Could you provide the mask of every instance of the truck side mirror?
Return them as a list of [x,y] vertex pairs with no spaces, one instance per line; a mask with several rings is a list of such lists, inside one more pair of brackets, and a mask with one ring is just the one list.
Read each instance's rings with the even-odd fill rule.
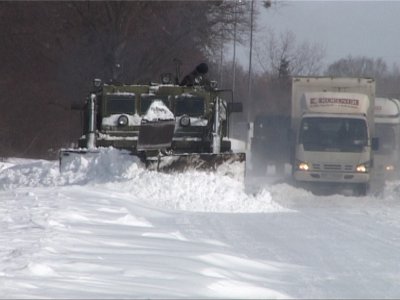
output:
[[373,138],[372,139],[372,150],[377,151],[379,148],[379,138],[375,137]]
[[236,112],[238,113],[243,112],[243,106],[241,102],[229,102],[227,106],[228,113],[232,113]]

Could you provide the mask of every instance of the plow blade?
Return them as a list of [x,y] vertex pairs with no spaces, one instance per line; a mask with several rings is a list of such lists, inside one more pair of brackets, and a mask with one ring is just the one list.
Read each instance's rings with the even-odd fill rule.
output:
[[[167,173],[180,173],[188,171],[197,170],[211,172],[221,175],[226,176],[242,181],[244,180],[246,165],[246,157],[245,153],[225,153],[217,154],[203,153],[181,154],[175,154],[163,156],[155,156],[146,158],[137,156],[132,152],[125,150],[118,150],[118,157],[125,159],[129,157],[128,161],[133,161],[134,156],[137,162],[144,163],[147,170],[157,171]],[[111,161],[115,158],[113,152],[108,153],[109,149],[94,149],[90,150],[86,149],[64,149],[60,151],[59,162],[60,172],[66,172],[70,171],[75,172],[80,170],[81,167],[86,168],[91,165],[99,164],[102,160]]]
[[156,122],[142,122],[139,132],[137,148],[138,151],[165,149],[171,146],[173,136],[175,127],[175,120],[164,120]]
[[87,149],[81,148],[83,149],[61,149],[59,153],[59,169],[61,173],[70,171],[75,172],[80,171],[81,168],[87,170],[88,168],[95,167],[104,163],[109,165],[113,167],[114,160],[131,161],[139,161],[141,160],[130,151],[121,149],[116,150],[112,148],[105,148]]
[[193,170],[211,171],[221,175],[226,175],[235,178],[244,179],[246,165],[245,167],[246,156],[245,153],[222,153],[218,154],[204,153],[193,153],[191,154],[175,154],[167,156],[162,156],[150,158],[147,159],[146,164],[147,169],[151,170],[155,170],[168,173],[173,172],[181,172]]

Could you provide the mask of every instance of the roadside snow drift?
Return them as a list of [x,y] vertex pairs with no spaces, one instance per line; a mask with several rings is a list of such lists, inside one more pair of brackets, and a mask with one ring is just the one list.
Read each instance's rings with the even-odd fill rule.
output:
[[383,195],[357,198],[337,195],[318,197],[284,183],[261,185],[257,191],[246,193],[245,182],[211,173],[191,172],[179,174],[168,174],[146,171],[137,158],[110,148],[95,154],[72,159],[60,174],[57,161],[9,159],[0,163],[0,297],[5,299],[14,298],[153,298],[348,298],[400,298],[400,270],[398,266],[400,241],[400,184],[395,182],[387,185]]

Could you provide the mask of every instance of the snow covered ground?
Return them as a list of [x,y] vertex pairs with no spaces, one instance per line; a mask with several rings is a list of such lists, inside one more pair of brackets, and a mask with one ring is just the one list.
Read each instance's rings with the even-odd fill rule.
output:
[[238,180],[214,174],[191,172],[183,174],[163,174],[146,171],[134,157],[123,155],[112,149],[106,149],[96,157],[74,161],[60,174],[57,161],[10,159],[0,164],[0,298],[154,298],[362,298],[400,298],[400,182],[389,183],[380,196],[356,197],[338,195],[317,197],[304,190],[294,188],[286,183],[272,183],[268,178],[258,182],[250,189]]

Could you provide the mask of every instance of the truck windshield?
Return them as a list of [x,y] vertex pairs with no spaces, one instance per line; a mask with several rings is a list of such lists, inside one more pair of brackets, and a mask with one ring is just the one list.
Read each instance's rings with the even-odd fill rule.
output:
[[392,124],[376,124],[375,131],[376,129],[376,135],[379,139],[379,148],[377,152],[381,154],[389,154],[396,150],[395,137],[395,132]]
[[176,116],[187,115],[194,117],[203,116],[204,114],[205,107],[204,106],[204,98],[202,97],[190,96],[179,96],[176,98],[175,109]]
[[306,151],[322,151],[345,152],[361,152],[364,146],[368,145],[367,126],[365,120],[360,119],[342,118],[309,117],[302,120],[300,135],[300,142]]
[[107,113],[110,114],[120,114],[118,113],[134,114],[135,112],[135,95],[133,94],[109,94],[111,95],[107,95],[107,99],[106,103]]

